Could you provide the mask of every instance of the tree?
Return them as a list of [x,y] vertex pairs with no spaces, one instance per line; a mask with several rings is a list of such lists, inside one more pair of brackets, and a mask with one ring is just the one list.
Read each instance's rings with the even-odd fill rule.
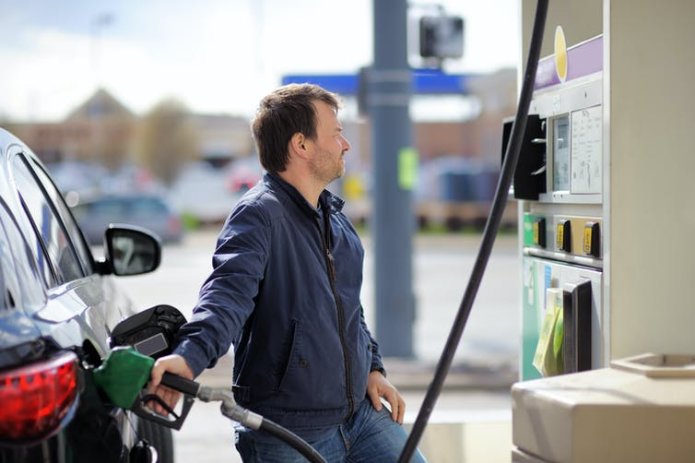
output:
[[199,158],[199,144],[197,132],[192,122],[190,112],[180,101],[173,99],[166,99],[159,103],[142,118],[138,132],[136,152],[142,164],[167,185],[171,184],[176,178],[182,167],[189,161]]

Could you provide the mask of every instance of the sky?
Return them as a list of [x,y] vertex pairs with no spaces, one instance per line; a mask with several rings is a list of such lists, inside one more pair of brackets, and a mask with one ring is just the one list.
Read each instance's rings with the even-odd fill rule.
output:
[[[0,118],[22,121],[58,121],[101,86],[136,113],[143,114],[164,98],[177,98],[194,112],[252,115],[261,97],[279,85],[284,74],[304,74],[352,73],[373,61],[372,2],[376,0],[0,0]],[[518,66],[520,54],[519,0],[443,0],[438,3],[449,14],[463,16],[465,23],[464,58],[445,63],[445,72],[492,72],[501,68]],[[410,1],[409,17],[413,18],[433,12],[433,3]]]

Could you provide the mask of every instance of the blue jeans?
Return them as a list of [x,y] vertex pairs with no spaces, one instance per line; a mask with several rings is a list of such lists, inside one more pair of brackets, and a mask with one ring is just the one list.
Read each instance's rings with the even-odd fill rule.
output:
[[[345,423],[328,429],[318,437],[306,441],[330,463],[373,463],[396,463],[405,445],[407,437],[405,430],[391,418],[390,413],[384,406],[381,411],[376,411],[369,400],[365,399],[351,418]],[[287,444],[262,432],[245,430],[238,433],[238,440],[236,447],[245,463],[277,463],[306,462],[307,460]],[[418,450],[411,459],[411,463],[427,463]]]

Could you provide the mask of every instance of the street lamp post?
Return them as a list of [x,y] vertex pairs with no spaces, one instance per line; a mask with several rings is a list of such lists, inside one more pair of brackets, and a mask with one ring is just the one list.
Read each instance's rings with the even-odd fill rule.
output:
[[101,120],[103,113],[101,106],[101,102],[99,93],[102,87],[100,68],[100,44],[101,32],[103,28],[113,23],[114,16],[109,13],[102,13],[94,18],[90,23],[91,41],[91,54],[90,58],[95,84],[95,96],[90,102],[87,108],[88,117],[90,122],[91,142],[91,147],[92,155],[99,163],[104,164],[104,155],[102,147],[103,142]]
[[413,330],[415,315],[415,298],[413,290],[412,259],[412,237],[415,225],[412,210],[413,162],[417,162],[412,143],[409,107],[411,92],[411,73],[407,58],[407,0],[373,0],[374,14],[374,66],[367,71],[367,105],[371,121],[374,171],[374,208],[372,216],[374,227],[376,331],[384,356],[407,358],[413,357]]
[[95,87],[100,89],[102,82],[101,83],[100,67],[100,44],[101,32],[103,28],[113,23],[115,17],[110,13],[103,13],[93,18],[90,24],[91,46],[90,61],[95,80]]

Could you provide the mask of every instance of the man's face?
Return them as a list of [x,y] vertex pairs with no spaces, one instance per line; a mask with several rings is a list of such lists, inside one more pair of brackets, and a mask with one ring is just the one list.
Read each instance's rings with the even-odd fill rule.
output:
[[342,126],[338,120],[336,112],[328,104],[317,100],[314,104],[316,111],[317,126],[316,131],[316,139],[306,141],[313,151],[310,166],[315,179],[326,185],[345,174],[345,164],[344,155],[350,148],[350,144],[342,133]]

